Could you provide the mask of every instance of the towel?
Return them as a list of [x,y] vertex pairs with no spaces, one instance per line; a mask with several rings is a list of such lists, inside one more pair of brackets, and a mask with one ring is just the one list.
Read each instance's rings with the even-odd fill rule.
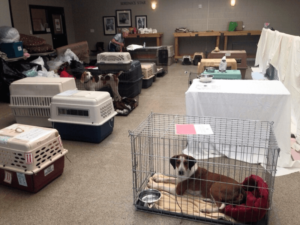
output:
[[273,44],[275,40],[275,32],[272,32],[274,31],[268,29],[266,32],[266,39],[264,49],[262,55],[262,59],[261,57],[262,62],[260,62],[259,67],[261,70],[264,75],[269,67],[269,63],[271,59],[270,56],[272,55],[270,54],[272,49],[273,49]]
[[265,43],[267,39],[267,29],[263,28],[261,33],[259,41],[257,46],[258,46],[256,54],[255,65],[256,66],[257,66],[263,63],[262,59],[265,45]]
[[[205,202],[201,200],[201,196],[192,195],[185,193],[184,195],[180,196],[176,195],[176,196],[171,194],[167,192],[161,191],[162,196],[160,200],[153,205],[154,208],[160,210],[170,211],[172,212],[181,213],[193,216],[202,217],[212,219],[217,219],[221,218],[231,222],[235,222],[235,220],[228,216],[222,213],[203,213],[199,211],[204,208],[209,208],[216,207],[216,205],[211,203]],[[169,183],[165,183],[162,185],[169,187],[173,187],[176,185],[174,184]],[[164,178],[168,178],[168,177],[161,174],[158,174],[159,176]],[[152,178],[152,177],[148,180],[151,182],[155,182]]]

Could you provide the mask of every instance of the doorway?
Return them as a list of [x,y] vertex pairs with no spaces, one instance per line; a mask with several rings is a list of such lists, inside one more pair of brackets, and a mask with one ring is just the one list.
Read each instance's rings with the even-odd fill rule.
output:
[[32,31],[33,34],[51,34],[52,41],[54,50],[55,49],[68,44],[67,37],[66,27],[65,23],[65,19],[64,8],[62,7],[41,6],[33,5],[29,5],[30,15],[31,19]]

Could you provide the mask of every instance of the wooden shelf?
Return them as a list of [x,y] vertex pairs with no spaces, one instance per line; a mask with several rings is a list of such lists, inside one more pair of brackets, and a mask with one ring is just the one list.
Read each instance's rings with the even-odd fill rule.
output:
[[126,37],[124,37],[125,39],[130,38],[156,38],[156,42],[157,46],[161,46],[162,44],[162,39],[161,41],[163,34],[164,33],[153,33],[151,34],[130,34]]

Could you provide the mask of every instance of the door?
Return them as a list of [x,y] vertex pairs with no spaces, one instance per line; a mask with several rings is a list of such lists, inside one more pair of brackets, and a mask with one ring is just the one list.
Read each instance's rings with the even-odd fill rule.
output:
[[65,21],[64,9],[61,7],[49,7],[48,10],[49,21],[51,30],[53,46],[54,50],[55,49],[62,46],[68,45],[66,28]]

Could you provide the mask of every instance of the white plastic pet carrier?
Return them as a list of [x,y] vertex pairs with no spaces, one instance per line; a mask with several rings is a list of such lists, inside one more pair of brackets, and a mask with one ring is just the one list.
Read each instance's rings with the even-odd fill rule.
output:
[[17,122],[23,124],[46,127],[51,127],[51,123],[47,120],[50,118],[50,108],[51,98],[55,95],[59,93],[63,92],[67,90],[76,90],[76,86],[74,78],[46,78],[34,77],[32,78],[26,78],[13,82],[10,86],[10,106],[15,117]]
[[97,64],[100,71],[106,71],[110,72],[111,71],[126,70],[126,71],[130,69],[131,63],[132,62],[131,55],[127,52],[105,52],[97,55]]
[[31,175],[37,173],[44,168],[67,153],[68,151],[64,149],[61,141],[59,133],[55,129],[19,124],[14,124],[1,130],[0,131],[0,168],[7,170],[18,172]]
[[62,139],[77,140],[92,142],[99,142],[111,133],[113,129],[114,117],[117,113],[115,112],[110,94],[108,92],[94,91],[80,91],[67,91],[59,94],[53,97],[51,105],[51,119],[48,120],[53,123],[53,127],[57,129],[62,137]]
[[63,173],[64,165],[64,157],[68,150],[64,149],[61,140],[59,133],[54,129],[18,124],[14,124],[1,130],[0,131],[0,177],[4,178],[0,180],[0,184],[15,188],[32,192],[37,192]]
[[150,63],[152,62],[147,63],[143,63],[145,62],[141,63],[142,69],[144,65],[145,66],[151,66],[152,68],[152,74],[155,75],[156,75],[158,71],[156,70],[158,70],[156,64],[157,63]]
[[145,64],[141,63],[142,70],[142,74],[144,78],[149,78],[149,77],[154,75],[153,70],[153,64],[155,63],[151,64]]

